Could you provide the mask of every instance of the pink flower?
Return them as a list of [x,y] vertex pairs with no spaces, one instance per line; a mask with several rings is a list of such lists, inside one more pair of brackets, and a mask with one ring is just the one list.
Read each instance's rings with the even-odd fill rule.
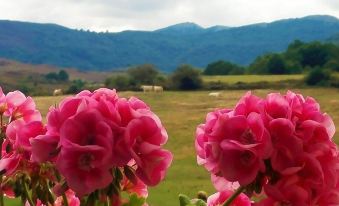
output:
[[82,97],[68,97],[63,100],[60,104],[58,108],[51,107],[47,115],[47,120],[48,122],[46,127],[47,131],[45,135],[38,136],[37,138],[30,140],[33,148],[33,160],[39,162],[51,161],[54,162],[59,151],[60,143],[59,145],[60,139],[60,132],[61,128],[67,119],[71,118],[75,115],[83,111],[85,111],[92,107],[92,106],[97,104],[95,101],[86,96]]
[[314,205],[324,206],[333,205],[338,205],[339,201],[339,184],[337,187],[329,190],[324,190],[322,194],[314,201]]
[[55,162],[56,158],[56,156],[58,153],[59,136],[52,135],[48,135],[44,134],[46,135],[40,135],[35,138],[29,140],[32,148],[32,161],[36,162],[41,163],[48,161],[50,161]]
[[22,93],[18,91],[13,91],[15,92],[10,92],[6,95],[6,99],[7,109],[5,113],[5,115],[11,118],[11,121],[14,121],[20,119],[24,120],[26,122],[36,121],[40,121],[42,120],[40,112],[36,110],[36,106],[32,98],[31,97],[27,97]]
[[31,147],[30,140],[35,138],[40,135],[45,134],[46,131],[44,126],[42,122],[38,121],[34,121],[26,124],[21,127],[20,128],[17,133],[16,138],[15,144],[13,145],[15,149],[16,148],[21,148],[27,151],[31,151]]
[[228,181],[224,178],[220,176],[217,176],[213,174],[211,174],[211,179],[212,183],[216,190],[220,192],[221,191],[229,190],[234,191],[240,186],[238,182],[232,182]]
[[251,112],[259,113],[263,111],[264,101],[260,98],[254,95],[249,91],[241,98],[235,107],[234,111],[235,115],[241,115],[248,116]]
[[266,99],[265,101],[265,105],[264,110],[265,108],[265,114],[266,114],[269,121],[273,119],[281,118],[285,118],[289,119],[291,117],[292,111],[288,101],[286,100],[284,96],[283,96],[279,93],[271,93],[269,94],[268,94]]
[[93,192],[94,190],[104,188],[113,180],[109,169],[111,168],[112,157],[108,151],[112,150],[113,141],[111,128],[102,120],[102,116],[96,110],[88,110],[80,113],[70,119],[66,120],[61,129],[60,134],[61,151],[57,160],[56,165],[61,174],[64,175],[69,186],[73,190],[80,196]]
[[27,123],[25,123],[21,120],[18,120],[11,123],[7,128],[7,138],[2,145],[2,157],[0,161],[0,171],[5,171],[7,175],[11,175],[15,173],[19,169],[28,171],[31,163],[30,161],[31,157],[31,149],[30,140],[35,138],[37,136],[45,133],[45,129],[43,124],[39,121],[35,121]]
[[142,181],[138,178],[136,178],[136,182],[134,183],[129,180],[129,179],[124,176],[122,181],[121,182],[122,191],[125,191],[129,193],[134,193],[141,197],[147,198],[148,196],[148,194],[147,185]]
[[333,122],[330,116],[321,112],[319,104],[311,97],[305,98],[301,95],[288,91],[286,95],[275,93],[268,94],[265,99],[261,99],[248,93],[238,102],[234,110],[230,109],[223,109],[212,112],[207,115],[205,124],[199,125],[196,131],[196,137],[195,146],[197,153],[198,164],[204,165],[206,169],[212,173],[212,181],[219,191],[231,188],[238,183],[246,188],[247,195],[260,191],[264,186],[267,198],[254,205],[268,206],[284,204],[297,205],[339,205],[339,200],[337,191],[339,183],[339,154],[337,146],[332,140],[335,130]]
[[158,119],[152,114],[148,114],[147,116],[143,116],[139,118],[133,120],[128,124],[125,138],[130,149],[130,151],[138,167],[137,168],[136,173],[140,179],[150,186],[158,184],[164,177],[166,171],[171,163],[172,159],[172,154],[168,151],[160,148],[168,139],[167,134],[165,130]]
[[[65,192],[67,200],[69,206],[80,206],[80,200],[76,197],[74,192],[71,190],[69,190]],[[61,206],[65,205],[63,203],[63,199],[60,195],[56,200],[54,204],[54,206]]]
[[206,124],[198,126],[197,130],[196,147],[198,155],[198,163],[203,165],[214,174],[218,174],[219,173],[229,181],[237,181],[242,185],[246,185],[252,182],[256,177],[259,171],[264,171],[265,167],[263,160],[269,157],[272,151],[270,136],[264,125],[260,115],[254,112],[250,113],[246,116],[240,115],[234,116],[233,111],[225,110],[221,110],[208,114]]
[[[36,203],[36,206],[48,206],[46,205],[41,202],[42,201],[38,199]],[[26,201],[25,206],[31,206],[28,201]]]
[[274,185],[267,184],[265,187],[265,191],[266,193],[272,201],[276,204],[280,203],[281,204],[286,204],[302,206],[307,206],[311,205],[311,190],[308,188],[303,186],[303,184],[301,180],[298,176],[289,176],[281,179]]
[[[101,100],[105,100],[109,102],[115,103],[119,99],[115,89],[111,90],[112,89],[103,88],[99,88],[90,95],[92,98],[98,101]],[[83,94],[81,93],[77,95],[81,96]]]
[[272,168],[283,173],[286,169],[291,168],[296,168],[301,166],[297,161],[296,157],[302,155],[303,151],[303,145],[301,140],[294,135],[294,126],[288,119],[280,118],[271,121],[269,125],[270,130],[274,149],[271,159]]
[[[207,206],[222,206],[225,201],[233,194],[233,191],[225,190],[226,191],[218,192],[208,197],[207,202]],[[241,193],[230,205],[231,206],[251,206],[251,202],[250,200],[245,194]]]
[[143,101],[133,97],[129,99],[119,98],[115,90],[110,90],[105,88],[101,88],[93,92],[87,91],[82,91],[74,97],[69,97],[63,100],[57,108],[51,108],[47,116],[47,132],[30,140],[31,148],[33,153],[32,160],[39,162],[55,162],[57,168],[65,179],[69,187],[79,196],[83,196],[89,194],[98,189],[102,189],[108,186],[113,180],[111,170],[121,168],[127,165],[131,161],[135,162],[134,168],[136,174],[141,181],[147,185],[155,185],[164,179],[167,170],[172,160],[172,154],[168,151],[162,148],[167,141],[168,137],[166,131],[158,118]]
[[238,182],[242,185],[246,185],[251,183],[256,177],[259,171],[264,171],[265,167],[263,163],[259,157],[255,149],[256,145],[244,145],[236,141],[230,140],[231,141],[225,140],[221,143],[221,147],[220,162],[219,160],[221,174],[228,180],[234,182]]
[[0,115],[4,115],[2,114],[7,110],[6,97],[2,90],[1,86],[0,88]]
[[12,153],[14,152],[4,155],[0,161],[0,170],[1,172],[6,174],[7,175],[11,175],[15,173],[21,162],[23,158],[23,156],[22,154]]
[[218,144],[218,142],[214,142],[210,141],[210,135],[213,131],[214,128],[217,124],[218,119],[221,118],[222,115],[226,115],[231,112],[231,110],[225,109],[223,110],[217,110],[213,112],[208,113],[206,117],[206,123],[198,126],[196,131],[196,135],[195,146],[197,153],[197,161],[199,165],[204,165],[207,170],[213,173],[217,173],[219,172],[218,161],[220,150]]

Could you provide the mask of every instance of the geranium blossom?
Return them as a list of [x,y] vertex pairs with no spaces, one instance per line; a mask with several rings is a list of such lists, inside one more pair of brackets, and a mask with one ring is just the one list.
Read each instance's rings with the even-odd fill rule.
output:
[[31,140],[33,155],[33,160],[40,162],[55,162],[60,173],[64,176],[69,187],[79,196],[87,195],[96,190],[106,188],[113,180],[111,169],[115,168],[124,167],[132,160],[136,163],[135,174],[146,184],[152,186],[158,184],[165,176],[166,171],[170,164],[172,159],[172,154],[168,151],[162,148],[168,139],[166,131],[162,125],[160,120],[150,109],[145,103],[134,97],[129,99],[119,98],[115,90],[111,90],[103,88],[93,92],[83,91],[73,97],[69,97],[65,99],[60,103],[59,107],[51,108],[47,116],[47,131],[45,135],[41,135]]
[[238,102],[234,109],[219,109],[208,114],[205,123],[198,126],[196,134],[197,163],[203,165],[212,175],[214,184],[218,190],[223,188],[220,183],[228,185],[239,184],[246,189],[247,194],[251,195],[256,191],[260,191],[264,188],[267,198],[255,204],[262,205],[288,204],[293,205],[330,205],[324,202],[339,205],[338,193],[337,191],[339,180],[338,148],[332,139],[335,129],[333,122],[329,115],[321,112],[319,104],[311,97],[305,98],[301,95],[288,91],[285,96],[279,93],[269,93],[266,98],[260,98],[248,93]]

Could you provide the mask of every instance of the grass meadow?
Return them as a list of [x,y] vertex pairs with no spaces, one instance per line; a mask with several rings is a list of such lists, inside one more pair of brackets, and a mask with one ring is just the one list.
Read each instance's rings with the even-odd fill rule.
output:
[[204,82],[216,82],[220,81],[222,83],[234,84],[240,82],[248,83],[263,82],[274,82],[290,80],[301,80],[305,77],[304,76],[303,74],[296,74],[292,75],[218,75],[210,76],[204,75],[203,78]]
[[[221,96],[218,98],[208,96],[209,91],[183,92],[177,92],[167,91],[161,93],[123,92],[118,95],[125,97],[135,96],[141,99],[150,105],[152,109],[161,119],[169,134],[169,139],[166,148],[172,151],[174,155],[174,159],[172,164],[164,181],[156,187],[150,189],[148,201],[151,206],[173,206],[178,205],[178,193],[184,193],[192,197],[200,190],[204,190],[211,194],[214,190],[210,182],[209,175],[204,168],[197,165],[194,146],[194,135],[196,126],[204,121],[206,114],[216,108],[227,107],[234,107],[239,98],[247,91],[241,90],[229,90],[225,91],[221,91]],[[332,117],[337,127],[339,127],[339,90],[328,88],[310,88],[306,89],[295,90],[295,92],[299,92],[306,96],[312,96],[318,100],[321,106],[322,111],[329,113]],[[38,107],[42,112],[44,116],[47,112],[49,107],[58,103],[63,97],[34,97]],[[273,90],[254,90],[253,93],[259,96],[264,96]],[[339,144],[339,134],[336,132],[335,139]],[[15,202],[7,205],[19,205]],[[286,89],[279,92],[285,93]]]

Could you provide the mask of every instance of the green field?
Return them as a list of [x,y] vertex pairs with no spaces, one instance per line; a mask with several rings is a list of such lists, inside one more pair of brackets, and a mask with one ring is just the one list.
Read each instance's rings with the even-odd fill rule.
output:
[[226,75],[204,76],[203,77],[204,82],[217,82],[219,81],[223,83],[234,84],[238,82],[250,83],[261,82],[275,82],[287,80],[302,80],[304,76],[301,74],[296,74],[294,75]]
[[[131,96],[137,96],[149,104],[154,112],[160,117],[169,134],[169,140],[166,148],[170,149],[174,154],[174,160],[165,180],[158,186],[150,189],[150,193],[148,201],[151,206],[173,206],[178,205],[178,193],[184,193],[193,196],[200,190],[204,190],[210,193],[214,192],[207,172],[201,167],[196,164],[196,160],[194,146],[194,138],[195,129],[198,124],[203,122],[207,112],[212,111],[216,108],[225,107],[233,107],[238,100],[246,91],[221,91],[222,94],[220,98],[213,98],[208,96],[209,91],[185,92],[165,92],[161,94],[154,93],[126,92],[120,93],[120,96],[130,97]],[[337,127],[339,124],[339,90],[327,88],[314,88],[308,89],[296,90],[307,96],[314,96],[320,103],[323,111],[329,113],[332,117]],[[45,114],[50,106],[56,104],[63,97],[35,97],[39,109]],[[271,90],[255,90],[254,94],[261,96],[265,96]],[[339,144],[339,135],[337,132],[335,138]],[[286,90],[281,90],[281,92],[286,92]]]

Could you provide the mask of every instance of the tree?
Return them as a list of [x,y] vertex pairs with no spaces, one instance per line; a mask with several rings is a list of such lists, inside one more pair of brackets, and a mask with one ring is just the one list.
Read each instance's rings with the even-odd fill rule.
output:
[[322,66],[327,62],[330,55],[330,54],[326,46],[327,45],[323,45],[319,42],[313,42],[315,43],[308,44],[301,48],[300,52],[301,54],[301,63],[303,67],[309,66],[312,67],[318,66]]
[[243,68],[237,65],[226,61],[220,60],[209,64],[208,65],[204,71],[203,74],[206,75],[219,75],[238,74],[242,74],[243,72]]
[[326,70],[322,69],[318,67],[312,70],[307,74],[305,78],[305,82],[309,85],[317,85],[326,84],[331,78],[330,72]]
[[116,75],[111,77],[110,77],[105,80],[105,86],[110,88],[114,88],[118,90],[125,90],[129,89],[129,88],[131,84],[129,76],[125,75]]
[[171,77],[171,81],[172,85],[175,89],[186,90],[193,90],[198,89],[202,87],[202,83],[201,72],[190,65],[180,65],[174,72]]
[[269,73],[268,70],[267,66],[273,54],[265,54],[267,55],[260,56],[255,59],[254,62],[251,63],[248,69],[248,73],[253,74],[265,74]]
[[54,72],[51,72],[47,74],[46,73],[45,77],[47,80],[56,81],[57,81],[59,77],[58,78],[58,74]]
[[67,91],[67,93],[72,94],[77,93],[84,89],[84,87],[86,83],[85,81],[84,83],[84,81],[80,79],[75,79],[77,80],[73,80],[71,85],[70,86]]
[[267,63],[267,67],[268,73],[273,74],[284,74],[288,73],[286,65],[284,60],[282,56],[277,54],[273,54],[270,58],[268,62]]
[[132,68],[128,69],[127,72],[130,76],[132,81],[136,84],[148,84],[153,85],[155,80],[159,73],[158,69],[153,65],[151,64],[145,64]]
[[69,74],[64,70],[60,70],[58,74],[58,80],[63,81],[68,81],[69,79]]

